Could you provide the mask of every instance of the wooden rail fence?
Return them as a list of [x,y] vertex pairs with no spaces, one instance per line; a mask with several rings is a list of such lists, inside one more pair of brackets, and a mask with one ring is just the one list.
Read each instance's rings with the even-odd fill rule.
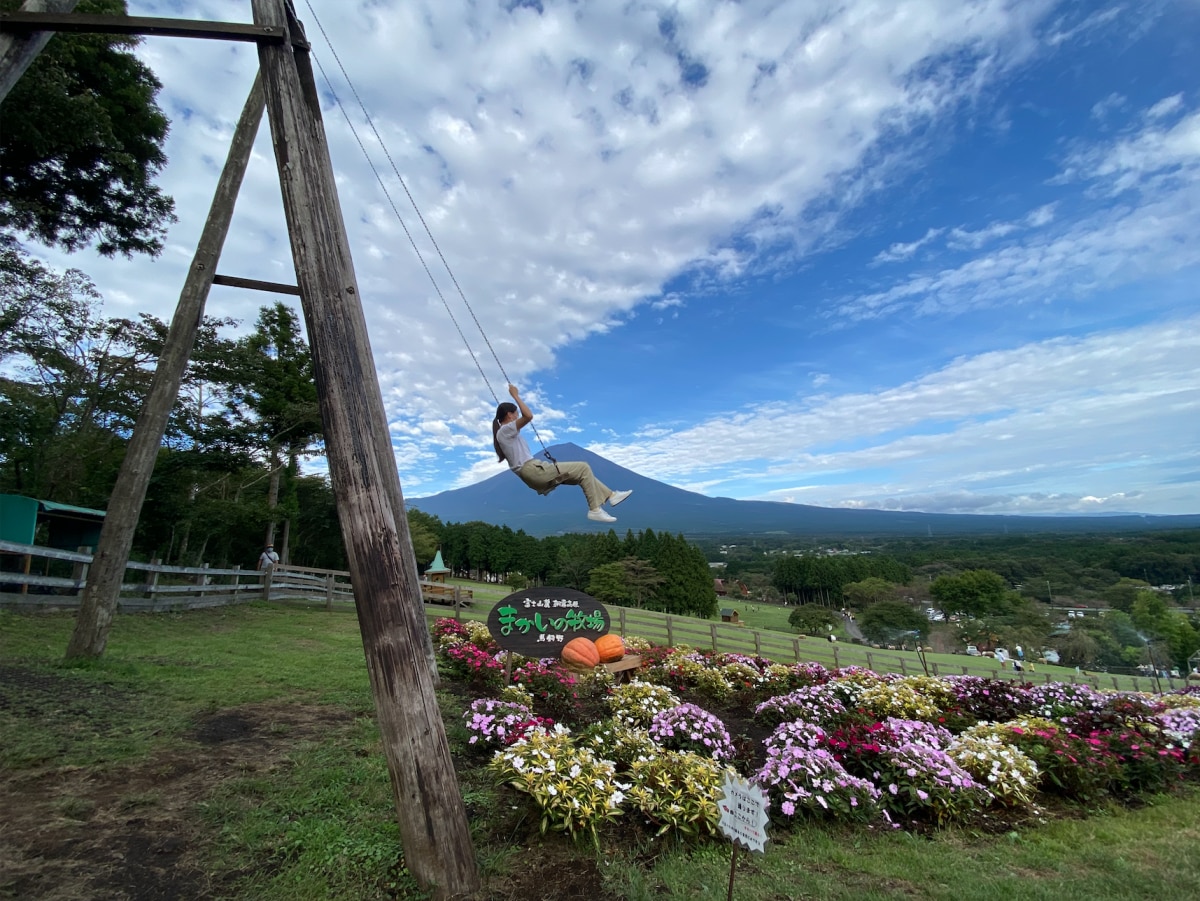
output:
[[[354,595],[348,572],[278,564],[267,571],[211,568],[207,563],[196,567],[186,567],[128,561],[117,608],[128,613],[195,609],[260,600],[276,602],[321,601],[328,608],[353,607]],[[0,607],[11,609],[76,609],[93,556],[85,550],[73,552],[0,540]],[[472,590],[433,582],[421,582],[424,602],[458,609],[472,602]],[[38,572],[33,572],[33,560],[39,561]]]
[[[707,622],[685,617],[677,617],[630,608],[610,607],[614,630],[623,636],[634,635],[665,646],[687,645],[701,649],[711,648],[723,652],[748,653],[752,644],[754,654],[782,663],[799,662],[815,662],[832,669],[856,663],[878,671],[899,672],[905,675],[923,675],[927,672],[916,652],[883,651],[855,645],[850,653],[824,637],[791,635],[770,631],[758,632],[728,623]],[[968,675],[1024,682],[1042,681],[1087,684],[1097,688],[1109,688],[1105,681],[1110,680],[1112,689],[1128,688],[1131,682],[1135,691],[1155,691],[1154,680],[1146,677],[1114,676],[1106,674],[1063,674],[999,671],[962,664],[951,664],[928,661],[928,676]],[[1186,680],[1163,677],[1160,683],[1173,689],[1187,685]]]
[[[329,610],[354,608],[354,595],[348,572],[277,564],[269,571],[174,566],[130,561],[126,573],[138,577],[122,584],[118,608],[126,613],[195,609],[261,600],[285,603],[321,603]],[[827,639],[747,629],[737,624],[700,621],[631,608],[610,606],[614,631],[623,636],[635,635],[665,646],[686,645],[726,652],[752,653],[779,662],[815,662],[832,669],[864,660],[867,667],[917,676],[926,672],[917,653],[884,651],[856,646],[849,654]],[[0,609],[71,609],[77,607],[92,556],[84,551],[72,552],[0,541]],[[1022,681],[1066,681],[1107,688],[1104,679],[1111,679],[1113,688],[1121,688],[1118,677],[1092,673],[1077,675],[1002,671],[928,661],[929,676],[968,675]],[[422,581],[421,586],[426,616],[431,619],[451,615],[461,619],[474,602],[472,590],[461,586]],[[1153,678],[1121,676],[1135,690],[1155,691]],[[1187,684],[1186,680],[1163,677],[1159,682],[1173,689]],[[486,617],[487,609],[472,609],[465,615],[475,619]],[[41,559],[42,574],[31,572],[31,560]]]

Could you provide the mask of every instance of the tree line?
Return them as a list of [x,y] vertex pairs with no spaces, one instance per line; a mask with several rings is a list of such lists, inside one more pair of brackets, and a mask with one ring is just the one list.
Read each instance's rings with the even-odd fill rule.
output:
[[[533,584],[551,584],[579,589],[607,602],[677,614],[711,617],[718,612],[712,572],[702,552],[682,536],[648,529],[620,537],[614,531],[533,538],[523,531],[476,521],[443,526],[438,536],[446,565],[459,576],[490,576],[517,589]],[[410,510],[410,522],[420,522],[422,529],[436,534],[437,518]]]
[[818,603],[828,606],[836,604],[841,605],[844,586],[873,577],[899,584],[907,584],[912,578],[911,569],[892,557],[863,554],[834,555],[800,554],[777,558],[772,565],[772,585],[781,593],[785,603],[792,599],[801,604]]

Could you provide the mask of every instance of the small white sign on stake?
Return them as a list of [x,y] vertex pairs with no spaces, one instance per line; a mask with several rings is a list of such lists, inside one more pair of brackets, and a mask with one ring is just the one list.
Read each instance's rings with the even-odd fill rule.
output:
[[731,771],[726,771],[724,782],[722,786],[723,795],[718,802],[720,810],[719,830],[732,841],[752,851],[764,852],[767,838],[765,828],[768,822],[768,799],[763,789]]

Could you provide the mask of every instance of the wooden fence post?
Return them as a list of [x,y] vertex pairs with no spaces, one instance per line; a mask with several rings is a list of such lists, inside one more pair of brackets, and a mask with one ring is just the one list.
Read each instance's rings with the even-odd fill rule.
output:
[[713,650],[716,651],[718,639],[717,638],[717,628],[715,622],[710,625],[710,631],[712,646]]
[[761,637],[759,632],[756,629],[754,633],[755,655],[761,657]]
[[[206,587],[209,581],[209,576],[205,573],[196,574],[195,581],[201,588],[199,593],[199,597],[203,597],[207,594]],[[201,568],[207,570],[210,564],[208,562],[204,562],[201,566]]]
[[867,665],[868,669],[874,669],[873,656],[870,651],[866,652]]
[[461,586],[457,585],[453,585],[453,602],[455,613],[455,617],[456,621],[461,622],[462,616],[462,609]]
[[794,638],[792,641],[795,660],[798,664],[801,660],[800,643],[798,638]]
[[833,654],[835,670],[841,667],[840,666],[838,655],[838,649],[835,644],[833,647]]
[[[159,576],[159,570],[152,568],[146,571],[144,582],[143,596],[149,599],[153,599],[155,594]],[[154,557],[150,561],[150,567],[156,567],[161,565],[161,558]]]
[[325,575],[325,588],[326,610],[331,613],[333,608],[334,584],[334,575],[331,573]]
[[[72,578],[78,582],[86,583],[89,567],[87,562],[78,561],[73,564],[72,574]],[[83,554],[90,554],[93,549],[89,546],[78,546],[77,552]]]
[[674,647],[673,633],[672,626],[672,621],[670,615],[666,615],[667,647]]
[[627,635],[626,628],[626,613],[623,607],[618,610],[619,633],[623,639]]
[[902,674],[903,677],[908,675],[906,666],[906,662],[903,658],[899,658],[900,665]]
[[267,566],[262,573],[263,601],[270,601],[273,577],[273,567]]

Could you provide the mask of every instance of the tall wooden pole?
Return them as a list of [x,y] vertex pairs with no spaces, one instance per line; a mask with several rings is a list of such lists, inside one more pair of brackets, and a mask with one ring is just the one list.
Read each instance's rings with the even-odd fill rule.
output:
[[351,573],[370,680],[389,767],[406,861],[419,884],[440,899],[468,896],[479,890],[480,882],[466,816],[435,695],[433,678],[423,650],[428,642],[417,573],[395,463],[387,438],[387,422],[371,351],[316,92],[301,30],[282,0],[253,0],[254,24],[289,27],[292,43],[279,47],[259,44],[259,55],[293,255],[312,352],[330,472]]
[[[2,102],[32,62],[54,35],[53,31],[41,31],[20,36],[0,31],[0,102]],[[19,11],[30,13],[71,13],[79,0],[25,0]]]
[[237,125],[230,148],[198,246],[178,302],[148,395],[138,418],[113,490],[83,594],[76,624],[66,652],[67,659],[99,657],[104,651],[136,527],[171,409],[175,403],[203,314],[205,305],[264,110],[264,94],[257,74]]

